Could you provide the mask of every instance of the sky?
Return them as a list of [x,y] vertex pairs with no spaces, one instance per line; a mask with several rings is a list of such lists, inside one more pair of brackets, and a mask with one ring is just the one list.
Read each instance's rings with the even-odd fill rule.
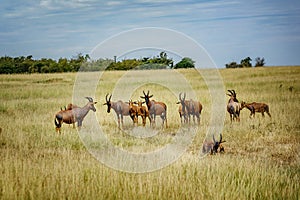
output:
[[[149,27],[153,27],[175,31],[185,35],[203,47],[217,66],[222,68],[229,62],[238,62],[249,56],[254,66],[256,57],[264,58],[267,66],[300,65],[300,0],[252,0],[230,0],[226,1],[216,0],[135,0],[129,1],[115,0],[111,1],[81,0],[32,0],[20,1],[2,0],[0,6],[0,56],[9,56],[14,57],[32,55],[34,59],[47,58],[58,59],[62,57],[71,58],[79,54],[90,54],[96,46],[110,39],[127,31]],[[174,40],[174,46],[182,46],[181,41]],[[162,42],[167,38],[157,35],[157,40]],[[189,51],[184,56],[189,57]],[[191,48],[191,55],[194,53]]]

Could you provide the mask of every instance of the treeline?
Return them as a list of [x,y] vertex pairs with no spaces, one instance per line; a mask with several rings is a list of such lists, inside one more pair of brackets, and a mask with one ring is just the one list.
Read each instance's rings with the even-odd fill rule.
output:
[[47,58],[37,59],[33,59],[32,55],[25,57],[26,56],[13,57],[5,56],[0,58],[0,74],[28,73],[56,73],[67,72],[88,71],[115,70],[148,69],[164,69],[168,68],[172,69],[181,68],[188,68],[195,67],[193,59],[188,58],[184,58],[179,62],[175,65],[173,65],[174,61],[168,57],[165,52],[161,52],[158,56],[152,57],[153,58],[146,57],[139,59],[126,59],[117,62],[116,60],[109,59],[105,59],[91,60],[88,54],[84,55],[80,54],[70,59],[65,58],[61,58],[57,60]]
[[[247,57],[243,59],[239,62],[241,63],[234,62],[234,61],[229,63],[224,66],[227,68],[243,68],[252,67],[252,62],[251,64],[252,59],[249,57]],[[265,59],[263,58],[258,57],[255,59],[255,63],[254,67],[261,67],[265,65]]]
[[25,57],[26,56],[13,57],[5,56],[0,58],[0,74],[26,73],[45,73],[68,72],[76,72],[80,70],[89,71],[95,71],[104,69],[113,61],[108,59],[100,59],[96,61],[90,61],[89,55],[78,54],[76,57],[69,59],[65,58],[61,58],[57,60],[47,58],[35,59],[34,60],[32,55]]

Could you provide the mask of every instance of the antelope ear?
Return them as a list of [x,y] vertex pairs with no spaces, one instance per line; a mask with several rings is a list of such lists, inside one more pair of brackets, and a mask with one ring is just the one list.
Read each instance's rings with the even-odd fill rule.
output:
[[150,95],[149,98],[153,97],[153,95]]
[[182,102],[178,102],[175,104],[180,104]]
[[141,96],[139,97],[145,99],[145,97],[143,96]]
[[94,102],[94,104],[97,104],[97,102]]
[[107,105],[107,103],[102,104],[105,105]]

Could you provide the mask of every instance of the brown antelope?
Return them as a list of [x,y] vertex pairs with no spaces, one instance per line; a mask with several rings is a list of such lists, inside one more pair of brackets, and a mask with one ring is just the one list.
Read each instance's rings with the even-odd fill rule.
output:
[[151,120],[149,114],[149,112],[146,106],[141,105],[146,102],[138,101],[133,103],[137,104],[138,110],[138,116],[141,116],[143,124],[144,127],[146,123],[146,119],[148,116],[148,118],[150,122],[151,125]]
[[222,143],[227,142],[222,140],[222,134],[220,134],[220,140],[218,141],[216,141],[214,135],[213,136],[213,141],[207,142],[209,141],[205,141],[202,148],[202,153],[206,154],[206,153],[210,152],[211,155],[214,154],[218,153],[218,148],[220,153],[221,153],[225,152],[224,148],[222,144]]
[[98,102],[94,102],[92,98],[90,97],[84,97],[89,101],[84,107],[80,107],[76,106],[76,107],[73,106],[68,109],[60,111],[55,115],[55,120],[54,120],[56,127],[56,131],[60,133],[60,128],[61,130],[62,123],[73,124],[73,127],[75,127],[75,123],[77,122],[77,125],[79,129],[81,128],[83,120],[90,110],[96,112],[96,108],[93,106]]
[[185,100],[186,96],[185,92],[183,97],[182,99],[181,94],[180,92],[179,97],[180,102],[177,102],[177,104],[181,104],[179,107],[179,112],[181,120],[182,123],[182,117],[184,117],[184,121],[185,123],[189,122],[190,124],[190,118],[191,114],[193,117],[193,121],[195,124],[195,115],[197,118],[197,123],[200,124],[200,117],[202,110],[202,106],[200,102],[198,101],[193,101],[192,99],[188,100]]
[[134,123],[134,117],[133,119],[132,116],[130,116],[130,112],[129,113],[130,107],[129,109],[129,104],[127,104],[120,100],[116,102],[112,102],[111,99],[112,95],[111,94],[109,98],[108,97],[109,94],[107,94],[105,98],[107,102],[102,105],[107,105],[107,113],[110,113],[111,107],[114,110],[117,116],[118,120],[118,126],[120,129],[120,120],[123,128],[123,116],[129,116],[131,117],[131,118],[133,121]]
[[134,105],[134,102],[131,100],[130,99],[128,103],[129,105],[129,113],[131,118],[132,118],[134,125],[137,125],[138,123],[138,110],[139,110],[138,106]]
[[270,118],[271,116],[271,115],[269,111],[269,106],[267,104],[263,103],[258,103],[254,102],[250,103],[241,102],[241,111],[245,106],[249,111],[250,109],[250,117],[255,117],[255,112],[260,112],[264,118],[264,112],[266,112]]
[[187,105],[189,105],[189,101],[184,99],[187,97],[186,96],[185,92],[183,97],[183,99],[180,92],[179,97],[179,102],[176,103],[179,104],[180,104],[178,110],[181,121],[181,123],[187,123],[189,120],[189,113]]
[[160,116],[162,120],[162,128],[164,124],[165,121],[166,123],[166,129],[167,127],[167,107],[165,103],[161,102],[157,102],[154,100],[150,100],[151,97],[153,97],[153,95],[149,95],[149,91],[148,90],[147,94],[143,91],[144,96],[139,96],[144,99],[145,99],[146,104],[149,112],[149,115],[151,120],[151,124],[154,128],[155,126],[155,121],[156,115],[160,115]]
[[240,121],[240,116],[239,118],[240,112],[240,110],[241,106],[236,97],[236,94],[234,90],[229,90],[227,91],[231,94],[226,94],[231,97],[230,98],[227,105],[227,110],[230,115],[231,124],[233,120],[236,119],[236,121]]

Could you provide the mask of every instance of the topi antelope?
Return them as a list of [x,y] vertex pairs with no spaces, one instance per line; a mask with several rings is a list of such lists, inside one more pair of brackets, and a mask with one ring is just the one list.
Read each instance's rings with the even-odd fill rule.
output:
[[185,100],[186,96],[185,92],[183,97],[183,99],[180,92],[179,97],[179,102],[176,103],[179,104],[180,104],[178,110],[180,116],[181,122],[182,123],[186,123],[189,121],[190,115],[189,117],[189,112],[188,108],[189,102],[188,100]]
[[157,102],[154,100],[150,100],[151,97],[153,97],[153,95],[149,95],[149,91],[148,90],[147,94],[143,91],[144,96],[139,96],[144,99],[145,99],[146,104],[149,112],[149,115],[151,120],[151,124],[154,128],[155,124],[155,121],[156,115],[160,115],[160,116],[162,120],[162,128],[164,124],[165,121],[166,123],[166,129],[167,127],[167,107],[165,103],[161,102]]
[[102,105],[107,105],[107,113],[110,113],[111,107],[114,110],[117,116],[118,120],[118,128],[120,128],[120,120],[123,128],[123,116],[130,116],[134,123],[134,117],[133,119],[130,115],[129,109],[130,110],[129,104],[127,104],[120,100],[116,102],[112,102],[111,99],[112,95],[111,94],[108,99],[108,95],[110,94],[107,94],[105,98],[107,102]]
[[251,114],[250,112],[250,117],[255,117],[255,112],[260,112],[264,118],[264,112],[266,112],[270,118],[271,116],[271,115],[269,111],[269,106],[267,104],[263,103],[258,103],[254,102],[250,103],[241,102],[241,110],[245,107],[249,110],[250,110]]
[[61,130],[62,123],[73,124],[73,127],[75,127],[75,123],[77,122],[79,124],[77,124],[79,129],[81,128],[83,120],[90,110],[96,112],[96,108],[93,106],[98,102],[94,102],[92,98],[90,97],[84,97],[89,101],[84,107],[80,107],[70,104],[69,104],[67,109],[59,111],[55,116],[55,120],[54,120],[56,127],[56,131],[60,133],[60,128]]
[[227,105],[227,110],[230,115],[231,124],[233,120],[236,119],[236,121],[240,121],[240,116],[239,118],[240,112],[240,110],[241,106],[236,97],[236,94],[234,90],[229,90],[227,91],[231,94],[226,94],[231,97],[230,98]]
[[220,140],[218,141],[216,141],[214,135],[213,136],[213,141],[207,142],[209,141],[205,141],[202,148],[202,153],[206,154],[206,153],[210,152],[211,155],[218,153],[218,148],[220,153],[221,153],[225,152],[224,148],[222,144],[222,143],[227,142],[222,140],[222,134],[220,134]]
[[132,118],[134,125],[137,125],[138,123],[138,108],[139,110],[138,106],[134,105],[134,102],[131,100],[130,99],[128,103],[129,105],[129,113],[131,118]]
[[151,125],[151,120],[149,114],[149,112],[146,106],[141,105],[146,102],[138,101],[133,103],[137,104],[138,110],[138,116],[141,116],[143,124],[144,127],[146,123],[146,119],[148,116],[148,118],[150,122]]
[[179,100],[181,101],[177,102],[178,105],[180,102],[179,110],[178,110],[180,115],[181,121],[182,124],[182,118],[183,116],[184,120],[185,123],[190,122],[190,117],[192,114],[194,123],[195,123],[195,116],[197,117],[197,121],[199,125],[200,123],[200,117],[202,109],[202,106],[200,102],[198,101],[193,101],[192,99],[188,100],[185,100],[186,96],[185,92],[183,97],[183,99],[180,92],[179,96]]

